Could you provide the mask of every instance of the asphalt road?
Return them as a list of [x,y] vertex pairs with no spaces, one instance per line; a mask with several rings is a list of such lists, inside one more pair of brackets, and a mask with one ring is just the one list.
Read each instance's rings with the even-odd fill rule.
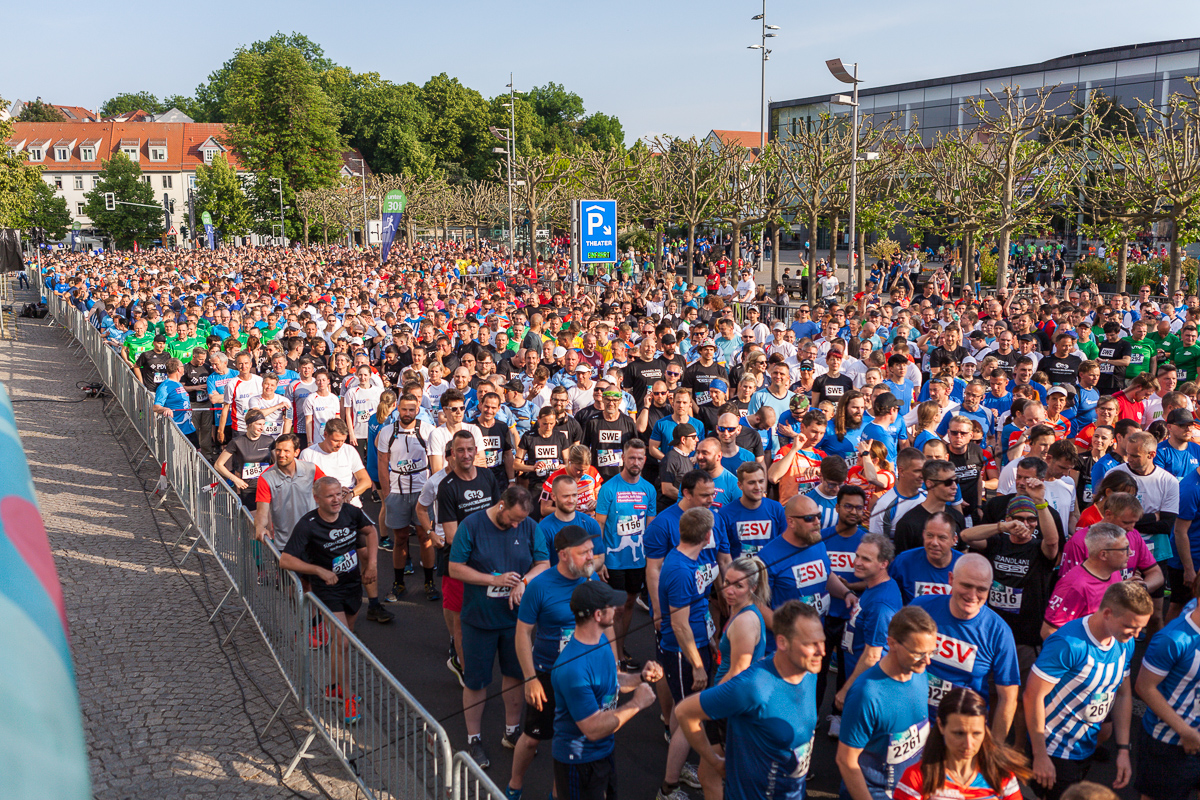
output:
[[[386,626],[367,621],[363,614],[356,626],[356,633],[402,684],[406,686],[445,727],[455,751],[466,748],[466,732],[462,716],[462,692],[456,678],[445,665],[450,638],[443,620],[440,602],[428,602],[424,596],[420,565],[407,580],[408,595],[400,602],[389,606],[397,619]],[[657,706],[642,712],[616,735],[619,798],[652,800],[661,781],[667,751]],[[507,785],[511,764],[511,752],[500,745],[504,724],[498,665],[484,716],[483,737],[491,762],[488,774],[502,790]],[[808,788],[811,797],[836,797],[841,780],[834,760],[837,742],[826,737],[824,720],[832,700],[832,691],[821,712]],[[549,742],[544,744],[526,777],[524,800],[546,800],[551,796],[552,770]],[[648,614],[639,609],[635,613],[630,652],[640,661],[651,659],[655,648]],[[389,552],[381,552],[379,584],[385,595],[393,579]],[[1094,768],[1091,779],[1110,786],[1116,771],[1111,761]],[[1119,792],[1122,800],[1136,800],[1138,794],[1130,786]],[[688,790],[693,798],[703,797],[699,790]],[[368,508],[367,513],[374,519],[378,508]],[[693,753],[688,760],[696,764],[697,757]],[[1144,648],[1138,647],[1138,662]],[[411,550],[417,555],[415,539]]]

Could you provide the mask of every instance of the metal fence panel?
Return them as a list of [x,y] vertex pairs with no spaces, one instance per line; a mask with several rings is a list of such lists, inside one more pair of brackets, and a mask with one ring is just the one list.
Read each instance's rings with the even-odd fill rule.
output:
[[483,771],[467,753],[460,751],[454,755],[452,764],[453,776],[452,800],[504,800],[506,795]]

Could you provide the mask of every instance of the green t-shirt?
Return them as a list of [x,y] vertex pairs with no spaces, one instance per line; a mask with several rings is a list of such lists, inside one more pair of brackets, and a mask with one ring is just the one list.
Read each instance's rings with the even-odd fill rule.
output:
[[1098,356],[1099,350],[1095,339],[1090,339],[1085,342],[1082,341],[1078,342],[1078,348],[1087,356],[1089,360],[1095,360]]
[[137,358],[141,353],[152,349],[153,345],[154,334],[147,332],[147,334],[141,337],[137,337],[131,336],[125,339],[123,346],[130,362],[136,362]]
[[161,320],[148,324],[148,332],[151,336],[158,335],[165,335],[165,323]]
[[170,356],[186,361],[190,360],[192,355],[191,351],[194,346],[194,340],[185,338],[176,338],[167,340],[167,351]]
[[1149,370],[1150,364],[1157,352],[1157,348],[1154,342],[1147,338],[1136,341],[1131,337],[1125,337],[1124,341],[1129,342],[1131,349],[1131,362],[1126,368],[1126,379],[1131,379]]
[[1155,332],[1148,334],[1146,338],[1154,343],[1158,350],[1163,351],[1167,359],[1171,359],[1175,350],[1181,343],[1179,338],[1174,333],[1169,333],[1165,336],[1161,336],[1156,330]]
[[267,327],[259,329],[261,340],[264,344],[275,340],[280,336],[281,329]]
[[1172,359],[1178,370],[1178,383],[1195,380],[1197,376],[1197,365],[1200,361],[1200,342],[1189,347],[1181,343],[1173,352]]

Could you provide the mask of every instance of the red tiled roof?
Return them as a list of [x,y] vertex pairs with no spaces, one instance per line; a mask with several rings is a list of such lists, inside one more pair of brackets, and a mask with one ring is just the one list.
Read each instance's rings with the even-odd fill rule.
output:
[[[52,140],[78,140],[67,161],[46,163],[45,172],[91,172],[100,170],[102,160],[108,160],[126,141],[129,147],[150,140],[163,141],[167,147],[168,161],[152,162],[139,146],[139,161],[143,170],[153,172],[190,171],[204,162],[200,146],[211,137],[221,142],[225,136],[225,126],[219,123],[55,122],[15,122],[13,142],[26,140],[27,145],[35,143],[45,144]],[[78,160],[78,148],[80,144],[97,147],[97,160],[86,162]],[[228,149],[225,154],[234,166],[239,166],[236,156]]]
[[65,117],[67,121],[93,122],[98,121],[98,117],[96,113],[82,107],[52,104],[54,108],[58,109]]
[[759,147],[761,139],[758,131],[747,131],[717,130],[715,129],[711,132],[718,137],[723,143],[737,145],[757,151]]

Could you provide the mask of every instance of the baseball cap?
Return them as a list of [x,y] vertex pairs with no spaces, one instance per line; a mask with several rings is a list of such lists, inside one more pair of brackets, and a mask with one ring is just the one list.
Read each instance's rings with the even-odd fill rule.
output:
[[567,350],[560,346],[554,349],[553,353],[553,357],[556,359],[565,357]]
[[596,580],[590,580],[582,583],[573,590],[570,602],[571,611],[578,618],[587,616],[596,611],[624,605],[627,598],[626,592],[614,589],[605,582]]
[[1168,424],[1186,426],[1190,427],[1194,421],[1191,413],[1182,408],[1175,408],[1167,415],[1166,422]]
[[689,423],[683,423],[676,426],[673,435],[673,440],[676,442],[680,442],[685,437],[698,435],[696,429]]
[[787,329],[787,326],[782,322],[778,322],[773,325],[773,330],[778,331],[782,331]]
[[677,342],[677,337],[673,334],[668,332],[663,334],[661,338],[661,344],[673,344]]
[[1055,394],[1059,394],[1065,397],[1070,396],[1066,388],[1062,386],[1053,386],[1047,391],[1047,396]]
[[697,345],[697,350],[701,350],[707,348],[711,348],[715,350],[716,346],[715,342],[710,341],[706,341],[701,343]]
[[524,384],[520,380],[514,379],[504,384],[504,389],[511,391],[524,392]]
[[815,371],[815,365],[813,361],[808,359],[800,361],[799,368],[802,371]]
[[365,341],[360,337],[352,337],[350,341],[352,344],[361,346]]
[[164,343],[168,342],[166,336],[162,334],[159,334],[154,337],[153,342],[157,343],[161,342]]
[[716,389],[727,393],[729,390],[728,384],[723,380],[718,378],[711,381],[709,385],[710,390]]
[[555,536],[553,541],[556,552],[564,549],[581,545],[589,541],[593,538],[584,528],[578,525],[568,525],[559,530]]
[[591,373],[592,369],[590,365],[581,362],[574,370],[577,373],[582,372],[586,372]]

